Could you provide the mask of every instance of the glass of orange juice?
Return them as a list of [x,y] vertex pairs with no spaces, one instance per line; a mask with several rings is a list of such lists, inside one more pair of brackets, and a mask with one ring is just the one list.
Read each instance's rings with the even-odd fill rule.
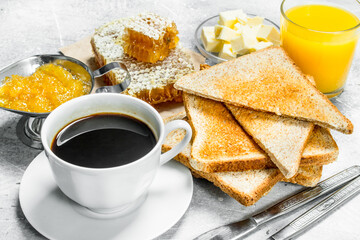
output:
[[343,91],[346,80],[352,61],[359,35],[360,23],[359,19],[347,9],[355,10],[359,10],[360,6],[358,0],[314,0],[310,1],[298,0],[283,0],[281,7],[281,42],[282,46],[304,73],[314,76],[317,88],[330,98],[338,95]]

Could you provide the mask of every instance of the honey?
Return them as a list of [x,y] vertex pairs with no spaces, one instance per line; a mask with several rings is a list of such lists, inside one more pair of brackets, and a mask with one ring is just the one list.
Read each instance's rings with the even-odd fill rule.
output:
[[179,40],[177,35],[178,31],[175,23],[157,15],[152,13],[148,13],[144,14],[141,14],[133,18],[131,18],[128,24],[125,28],[125,33],[123,37],[123,44],[124,52],[138,60],[144,62],[155,63],[160,60],[162,60],[169,55],[169,50],[175,48]]
[[23,111],[37,113],[50,112],[63,103],[71,99],[88,93],[91,86],[87,83],[75,77],[67,70],[59,65],[51,64],[45,64],[36,69],[35,73],[30,76],[25,77],[17,75],[12,75],[11,77],[7,77],[3,80],[3,84],[0,88],[0,106],[6,108]]

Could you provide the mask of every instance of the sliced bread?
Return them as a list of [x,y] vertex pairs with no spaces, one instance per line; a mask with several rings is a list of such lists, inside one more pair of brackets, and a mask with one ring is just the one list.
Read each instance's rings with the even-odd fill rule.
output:
[[[241,127],[228,110],[222,103],[193,95],[184,93],[184,101],[186,112],[193,130],[193,142],[190,163],[193,168],[199,171],[206,172],[242,171],[247,170],[270,168],[275,167],[274,163],[270,160],[268,156],[252,139]],[[338,148],[335,142],[332,138],[328,130],[320,127],[316,127],[310,137],[302,155],[301,166],[318,164],[323,165],[335,161],[338,154]]]
[[282,181],[298,184],[309,187],[314,187],[320,180],[321,179],[323,166],[307,166],[303,167],[300,167],[296,175],[290,179],[284,178]]
[[184,76],[177,81],[174,86],[179,90],[237,106],[243,106],[256,110],[276,113],[278,115],[288,116],[304,120],[311,121],[323,127],[330,128],[346,133],[352,133],[353,129],[352,123],[328,100],[326,96],[319,92],[316,88],[293,62],[282,48],[278,47],[270,47],[265,49],[219,64],[199,72],[192,73]]
[[[218,186],[226,193],[242,204],[246,206],[252,205],[259,200],[262,196],[266,195],[277,182],[285,180],[280,171],[275,168],[271,169],[251,170],[239,172],[206,173],[201,171],[196,170],[190,165],[189,161],[191,149],[191,144],[189,143],[182,152],[174,158],[189,168],[194,176],[204,178]],[[305,184],[305,186],[316,184],[316,180],[315,176],[321,175],[321,168],[311,167],[312,173],[307,173],[307,168],[299,167],[299,174],[292,178],[286,180],[300,184]],[[163,153],[169,150],[182,140],[185,134],[184,130],[177,130],[170,133],[166,138],[162,148]]]
[[239,164],[246,169],[265,168],[259,164],[264,163],[267,156],[257,144],[246,134],[223,104],[212,100],[184,93],[183,98],[186,111],[190,123],[193,129],[193,141],[191,153],[191,159],[190,163],[194,169],[206,172],[237,171]]
[[226,104],[226,106],[243,128],[266,153],[286,178],[292,178],[298,171],[302,154],[306,144],[314,126],[312,122],[303,121],[266,112],[262,112]]

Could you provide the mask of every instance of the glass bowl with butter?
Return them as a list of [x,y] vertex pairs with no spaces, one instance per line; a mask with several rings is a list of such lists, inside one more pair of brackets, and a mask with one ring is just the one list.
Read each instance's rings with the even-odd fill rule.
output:
[[246,14],[241,9],[222,12],[218,15],[210,17],[201,23],[197,28],[195,32],[195,43],[198,49],[206,58],[215,63],[218,63],[237,58],[238,57],[267,47],[272,46],[280,46],[280,41],[279,26],[269,19],[252,14]]

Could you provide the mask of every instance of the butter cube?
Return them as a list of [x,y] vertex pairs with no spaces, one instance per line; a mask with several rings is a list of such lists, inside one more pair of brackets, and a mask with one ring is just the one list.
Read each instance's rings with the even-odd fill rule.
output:
[[237,52],[238,57],[239,56],[240,56],[250,53],[250,49],[243,49]]
[[242,24],[247,24],[248,18],[246,14],[247,13],[242,13],[244,14],[238,14],[236,18],[239,23]]
[[215,27],[211,26],[209,27],[203,27],[201,35],[201,39],[204,45],[206,51],[213,52],[219,52],[221,48],[222,44],[222,42],[216,39],[215,36]]
[[222,30],[224,26],[220,25],[215,25],[214,29],[215,33],[215,37],[217,38],[220,34],[220,33]]
[[224,26],[223,26],[221,31],[218,37],[217,38],[218,40],[222,40],[228,42],[229,42],[234,38],[236,38],[239,34],[239,33],[232,29],[228,27]]
[[234,26],[233,30],[237,31],[240,35],[241,34],[245,25],[239,24],[241,23],[236,23]]
[[245,26],[241,35],[231,40],[230,42],[233,52],[238,54],[242,54],[244,49],[247,50],[251,48],[252,48],[252,46],[258,43],[258,39],[257,41],[256,35],[253,29],[247,26]]
[[230,11],[220,12],[219,17],[219,18],[218,24],[226,26],[232,29],[237,22],[245,23],[247,19],[247,15],[240,9],[238,10],[234,10]]
[[263,22],[264,18],[263,17],[255,16],[257,17],[249,18],[247,20],[247,25],[250,26],[254,26],[261,25]]
[[269,41],[277,45],[280,43],[280,35],[279,33],[274,26],[266,25],[261,25],[261,26],[257,33],[257,37],[259,40],[268,41]]
[[251,53],[252,52],[257,51],[271,46],[274,44],[271,42],[258,42],[249,49]]
[[231,44],[223,44],[223,46],[220,52],[219,53],[219,57],[225,59],[230,60],[236,58],[236,54],[232,51],[231,46]]

